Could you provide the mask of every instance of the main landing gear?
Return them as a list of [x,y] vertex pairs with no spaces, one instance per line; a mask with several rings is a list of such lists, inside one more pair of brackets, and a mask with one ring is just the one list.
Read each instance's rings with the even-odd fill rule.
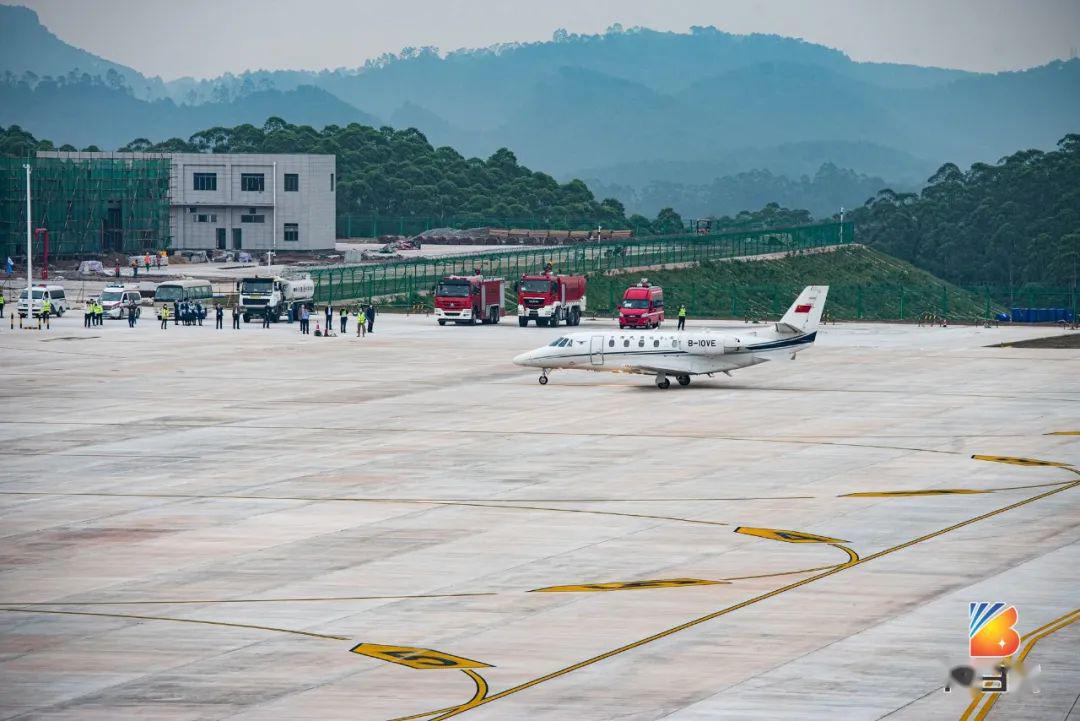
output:
[[548,382],[548,377],[549,369],[544,368],[546,369],[542,369],[540,377],[538,378],[538,382],[542,385],[546,385]]
[[[656,376],[656,384],[659,389],[667,389],[671,386],[671,382],[666,375],[660,374]],[[691,381],[690,375],[686,374],[680,374],[675,376],[675,377],[680,386],[688,386]]]

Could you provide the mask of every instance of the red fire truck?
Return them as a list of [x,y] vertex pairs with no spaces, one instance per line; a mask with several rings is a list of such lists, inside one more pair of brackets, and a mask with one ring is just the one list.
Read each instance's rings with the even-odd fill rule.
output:
[[474,324],[478,323],[491,324],[498,323],[503,311],[506,284],[504,279],[475,275],[471,276],[446,276],[436,286],[434,310],[438,324],[443,327],[449,320],[459,324]]
[[534,320],[538,326],[556,326],[563,322],[571,326],[577,326],[586,308],[586,281],[585,276],[559,275],[547,272],[536,275],[523,274],[517,286],[518,294],[518,317],[520,326],[525,328],[530,320]]
[[663,289],[659,286],[650,285],[644,278],[639,284],[626,289],[619,311],[619,329],[630,328],[656,328],[660,326],[664,319]]

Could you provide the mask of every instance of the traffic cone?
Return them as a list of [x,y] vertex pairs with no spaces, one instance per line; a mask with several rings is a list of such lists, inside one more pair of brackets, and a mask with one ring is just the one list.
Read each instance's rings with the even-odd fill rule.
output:
[[316,325],[316,329],[314,335],[318,337],[319,337],[323,334],[321,334],[320,324],[317,320]]

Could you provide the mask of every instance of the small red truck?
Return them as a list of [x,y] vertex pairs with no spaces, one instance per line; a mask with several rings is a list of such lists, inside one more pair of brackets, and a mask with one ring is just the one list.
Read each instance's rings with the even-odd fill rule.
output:
[[520,327],[526,327],[531,319],[539,326],[557,326],[561,323],[571,326],[577,326],[586,309],[586,280],[585,276],[559,275],[547,272],[535,275],[523,274],[517,285],[518,297],[518,318]]
[[444,326],[449,320],[459,324],[493,324],[498,323],[502,315],[505,298],[506,281],[501,278],[492,278],[481,275],[470,276],[447,276],[440,280],[436,286],[434,308],[435,315],[439,325]]
[[660,286],[651,285],[644,278],[640,283],[625,290],[619,311],[619,328],[658,328],[664,320],[664,308],[663,291]]

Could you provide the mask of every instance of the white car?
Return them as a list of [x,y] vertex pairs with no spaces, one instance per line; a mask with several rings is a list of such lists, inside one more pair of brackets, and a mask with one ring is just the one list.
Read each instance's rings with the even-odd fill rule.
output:
[[40,315],[44,300],[49,299],[51,306],[51,316],[60,317],[70,308],[62,285],[43,285],[39,284],[32,287],[32,306],[28,306],[27,291],[24,287],[20,293],[16,308],[21,318],[26,318],[29,311],[34,318]]
[[[127,317],[129,303],[133,301],[138,307],[142,303],[142,294],[136,290],[131,290],[116,286],[105,287],[100,296],[99,301],[102,305],[105,317],[116,319],[121,319]],[[141,310],[136,308],[136,318],[140,316]]]

